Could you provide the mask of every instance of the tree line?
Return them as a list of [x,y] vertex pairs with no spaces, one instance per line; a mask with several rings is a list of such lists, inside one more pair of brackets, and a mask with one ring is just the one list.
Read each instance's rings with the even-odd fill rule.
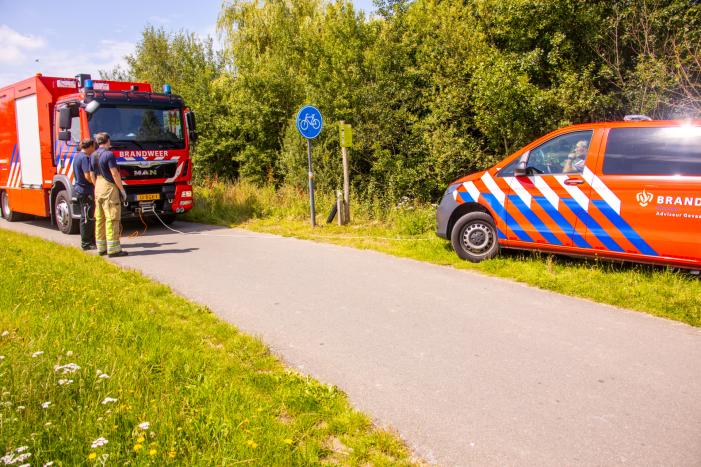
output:
[[215,48],[212,38],[200,39],[193,33],[146,27],[134,53],[126,58],[128,67],[103,73],[106,77],[145,80],[156,86],[169,83],[197,114],[199,138],[194,153],[196,177],[243,178],[262,184],[306,186],[306,145],[295,129],[294,114],[303,104],[315,104],[324,114],[325,128],[313,146],[317,187],[331,191],[342,185],[337,122],[342,120],[354,125],[354,145],[351,152],[351,172],[354,191],[369,202],[392,203],[403,197],[426,202],[435,201],[448,182],[464,174],[487,167],[533,139],[563,125],[621,118],[626,114],[641,113],[656,118],[701,118],[701,4],[693,0],[376,0],[376,11],[372,16],[357,10],[349,0],[232,0],[223,4],[217,23],[222,49]]

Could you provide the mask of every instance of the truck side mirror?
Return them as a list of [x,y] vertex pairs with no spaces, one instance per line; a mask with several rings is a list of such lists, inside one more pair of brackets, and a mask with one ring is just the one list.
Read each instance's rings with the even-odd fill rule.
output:
[[186,114],[186,119],[187,125],[189,132],[189,137],[192,142],[197,140],[196,126],[195,113],[189,110]]
[[85,107],[85,109],[88,114],[92,114],[93,113],[100,107],[100,103],[96,100],[91,100]]
[[71,129],[71,109],[68,107],[64,107],[59,110],[59,128],[62,130]]
[[71,141],[71,131],[69,130],[63,130],[58,133],[58,140],[61,141],[67,141],[65,142]]
[[527,164],[529,155],[529,151],[526,151],[520,158],[514,169],[514,176],[527,176]]

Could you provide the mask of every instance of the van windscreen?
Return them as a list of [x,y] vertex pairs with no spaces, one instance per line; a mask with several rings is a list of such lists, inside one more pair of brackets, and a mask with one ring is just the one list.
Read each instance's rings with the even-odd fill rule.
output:
[[664,175],[701,176],[701,127],[695,126],[676,126],[659,128],[615,128],[610,130],[607,142],[603,170],[603,174],[616,175]]

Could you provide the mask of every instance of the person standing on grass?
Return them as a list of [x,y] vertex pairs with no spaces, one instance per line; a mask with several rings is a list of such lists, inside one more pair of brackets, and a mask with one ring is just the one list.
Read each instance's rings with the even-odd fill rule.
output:
[[81,141],[80,146],[81,150],[76,157],[73,163],[74,179],[74,191],[80,206],[81,214],[80,227],[81,247],[84,251],[96,249],[94,219],[94,185],[95,181],[91,172],[91,156],[95,151],[96,147],[95,140],[88,138]]
[[92,159],[92,174],[96,178],[95,185],[95,235],[98,254],[102,256],[106,254],[110,257],[116,257],[127,256],[127,252],[122,250],[119,238],[121,231],[121,202],[126,199],[126,193],[117,167],[116,158],[110,149],[111,145],[109,134],[101,132],[96,135],[96,141],[99,147]]

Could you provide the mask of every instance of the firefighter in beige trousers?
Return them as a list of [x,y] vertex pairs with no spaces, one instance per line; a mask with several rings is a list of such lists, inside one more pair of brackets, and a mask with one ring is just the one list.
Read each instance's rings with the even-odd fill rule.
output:
[[109,135],[105,132],[96,134],[96,139],[99,149],[93,153],[91,164],[96,177],[95,190],[95,236],[98,254],[102,255],[106,254],[110,257],[126,256],[127,252],[122,250],[119,238],[121,231],[121,202],[126,199],[126,193],[118,170],[115,156],[110,150],[111,145]]

